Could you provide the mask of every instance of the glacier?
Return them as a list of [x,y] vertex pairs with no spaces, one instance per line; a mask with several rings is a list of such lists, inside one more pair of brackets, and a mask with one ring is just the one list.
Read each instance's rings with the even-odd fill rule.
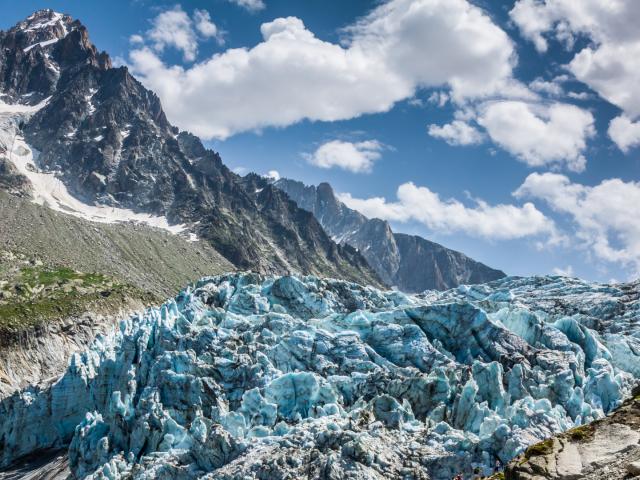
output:
[[317,277],[267,277],[249,272],[201,279],[161,306],[122,320],[116,330],[98,337],[88,349],[71,357],[66,374],[52,383],[29,387],[0,402],[0,466],[7,466],[22,456],[46,448],[68,446],[71,471],[78,478],[101,479],[264,479],[277,478],[444,479],[461,472],[469,475],[478,466],[488,475],[498,459],[503,464],[532,444],[561,431],[601,417],[620,404],[640,378],[640,283],[602,285],[563,277],[506,278],[486,284],[411,295]]

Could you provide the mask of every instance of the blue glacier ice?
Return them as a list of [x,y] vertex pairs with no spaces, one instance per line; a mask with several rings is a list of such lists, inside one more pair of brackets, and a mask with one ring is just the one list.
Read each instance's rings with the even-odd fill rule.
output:
[[97,338],[88,350],[72,356],[66,373],[53,384],[31,387],[0,402],[0,466],[41,448],[69,445],[70,465],[76,477],[96,479],[295,478],[450,478],[460,471],[470,473],[477,465],[488,470],[497,460],[508,461],[533,442],[601,417],[619,405],[640,377],[640,284],[605,285],[561,277],[507,278],[491,283],[411,296],[335,280],[312,277],[270,277],[241,273],[202,279],[159,308],[122,320],[115,331]]

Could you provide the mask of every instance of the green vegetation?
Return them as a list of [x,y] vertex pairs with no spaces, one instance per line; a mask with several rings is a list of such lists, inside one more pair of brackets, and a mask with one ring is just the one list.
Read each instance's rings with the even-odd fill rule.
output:
[[554,439],[550,438],[533,445],[528,448],[527,449],[524,454],[525,458],[528,459],[535,456],[540,456],[549,454],[553,452],[553,440]]
[[589,439],[593,436],[594,430],[591,425],[582,425],[569,430],[565,433],[568,437],[575,441],[583,441]]
[[0,333],[10,334],[38,327],[47,322],[79,315],[90,310],[101,312],[111,311],[125,304],[128,299],[138,299],[146,303],[156,301],[153,295],[141,291],[133,287],[119,283],[100,273],[84,273],[63,267],[45,267],[39,262],[21,255],[15,255],[8,252],[0,252]]

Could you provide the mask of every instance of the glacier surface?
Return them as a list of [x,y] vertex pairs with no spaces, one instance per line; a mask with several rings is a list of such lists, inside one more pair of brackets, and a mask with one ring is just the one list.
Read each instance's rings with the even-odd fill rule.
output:
[[107,479],[278,478],[443,479],[481,466],[487,474],[498,459],[505,463],[529,445],[551,435],[603,416],[620,403],[640,376],[640,284],[603,285],[560,277],[506,278],[491,283],[411,296],[335,280],[235,274],[202,279],[162,306],[122,321],[116,331],[98,338],[84,353],[72,355],[67,372],[53,384],[31,387],[0,402],[0,467],[38,449],[68,445],[71,469],[78,478]]

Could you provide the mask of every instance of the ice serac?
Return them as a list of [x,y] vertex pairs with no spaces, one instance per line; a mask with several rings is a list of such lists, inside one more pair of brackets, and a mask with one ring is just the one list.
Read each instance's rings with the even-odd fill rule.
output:
[[300,182],[284,178],[274,181],[273,185],[284,192],[302,208],[312,213],[336,242],[354,247],[359,251],[384,282],[406,292],[421,292],[428,289],[445,290],[463,284],[483,283],[505,277],[504,272],[489,267],[468,257],[462,253],[447,248],[418,236],[393,232],[388,222],[376,218],[370,219],[340,202],[329,183],[322,183],[317,186],[307,186]]
[[477,465],[488,471],[497,458],[505,463],[536,441],[605,415],[624,400],[639,375],[640,284],[603,285],[557,277],[507,278],[488,284],[414,296],[315,277],[264,277],[252,273],[204,278],[161,307],[122,321],[115,331],[99,338],[86,352],[73,355],[67,372],[50,388],[30,388],[0,403],[1,465],[39,449],[69,444],[70,465],[77,478],[219,478],[347,478],[450,478],[461,470],[469,474]]

